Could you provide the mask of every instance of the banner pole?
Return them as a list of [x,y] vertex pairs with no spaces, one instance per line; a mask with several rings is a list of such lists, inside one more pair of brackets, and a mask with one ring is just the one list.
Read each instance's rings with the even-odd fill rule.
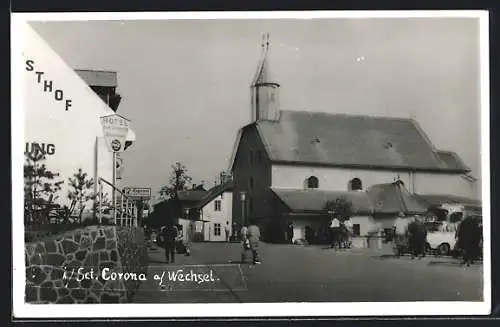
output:
[[103,190],[103,186],[101,181],[99,178],[99,187],[98,191],[99,201],[98,207],[99,217],[100,224],[102,224],[102,202]]
[[117,220],[116,201],[116,190],[115,192],[116,184],[116,152],[113,152],[113,160],[112,181],[113,187],[112,191],[113,203],[113,207],[114,223],[116,226]]

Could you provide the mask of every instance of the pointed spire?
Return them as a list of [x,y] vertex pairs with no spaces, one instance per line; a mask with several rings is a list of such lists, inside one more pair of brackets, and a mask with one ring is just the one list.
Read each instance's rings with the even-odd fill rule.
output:
[[259,62],[258,68],[254,77],[252,84],[252,86],[259,84],[275,84],[279,85],[273,78],[270,72],[268,61],[269,46],[270,44],[269,37],[269,33],[262,33],[262,42],[261,47],[262,49],[261,54],[262,58]]

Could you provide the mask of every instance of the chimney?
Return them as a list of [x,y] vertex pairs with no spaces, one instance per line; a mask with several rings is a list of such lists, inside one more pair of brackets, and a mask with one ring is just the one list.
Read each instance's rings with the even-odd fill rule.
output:
[[196,189],[197,184],[196,186],[196,184],[192,184],[192,188],[193,190]]

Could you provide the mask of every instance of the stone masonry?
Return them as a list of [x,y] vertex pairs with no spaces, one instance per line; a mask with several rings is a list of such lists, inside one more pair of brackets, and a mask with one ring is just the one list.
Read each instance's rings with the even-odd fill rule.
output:
[[[109,268],[108,272],[123,273],[127,266],[122,264],[119,252],[125,251],[119,247],[120,239],[119,234],[127,234],[113,226],[90,226],[69,232],[53,238],[33,243],[27,243],[25,247],[26,279],[25,302],[30,303],[123,303],[129,301],[130,295],[124,280],[111,280],[108,273],[108,281],[101,274],[104,268]],[[93,269],[93,279],[81,279],[82,274],[78,275],[79,268],[81,273],[90,273]],[[132,264],[132,268],[146,272],[146,264]],[[125,258],[129,262],[133,262],[136,258]],[[143,255],[136,250],[133,255]],[[133,285],[137,287],[140,282],[136,281]]]

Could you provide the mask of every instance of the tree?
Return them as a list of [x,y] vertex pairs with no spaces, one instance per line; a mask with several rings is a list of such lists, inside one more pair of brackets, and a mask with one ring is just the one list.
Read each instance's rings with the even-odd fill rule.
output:
[[162,187],[159,194],[167,199],[171,199],[178,200],[177,192],[181,190],[185,190],[192,180],[192,178],[187,174],[187,170],[186,166],[179,162],[177,162],[173,165],[171,167],[173,171],[172,172],[169,179],[169,184]]
[[343,222],[349,219],[353,216],[353,205],[351,201],[344,197],[340,197],[335,200],[336,201],[328,200],[325,206],[325,209],[332,213],[335,218],[339,219],[340,222]]
[[72,204],[70,208],[70,217],[73,212],[77,204],[79,209],[78,219],[81,223],[82,219],[82,215],[88,201],[95,198],[93,190],[94,181],[93,178],[87,178],[87,173],[83,172],[81,168],[74,174],[73,178],[69,178],[69,184],[68,199],[72,201]]
[[24,193],[25,197],[24,201],[25,207],[25,223],[37,222],[36,223],[48,222],[48,215],[51,205],[57,198],[57,193],[60,189],[64,181],[55,181],[53,180],[60,175],[49,170],[43,162],[46,158],[43,153],[25,153],[24,176]]

